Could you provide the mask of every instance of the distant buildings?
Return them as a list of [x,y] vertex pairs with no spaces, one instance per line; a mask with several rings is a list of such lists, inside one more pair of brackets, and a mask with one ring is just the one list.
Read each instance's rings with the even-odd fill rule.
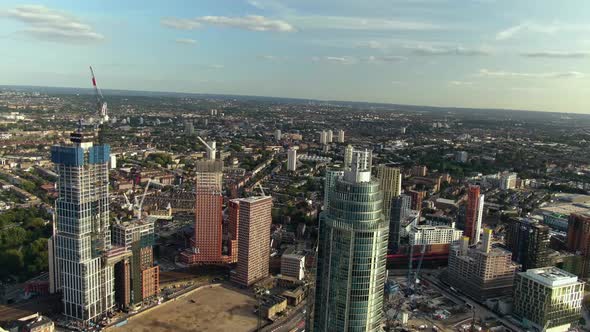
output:
[[345,134],[344,129],[343,131],[342,129],[338,131],[338,138],[337,142],[340,143],[344,143],[345,141]]
[[184,131],[185,135],[189,136],[193,136],[195,133],[194,125],[192,121],[188,121],[188,120],[184,122]]
[[344,169],[349,169],[351,166],[352,162],[352,158],[353,152],[354,150],[352,145],[347,145],[346,149],[345,147],[344,160]]
[[515,173],[505,173],[507,174],[502,174],[500,178],[500,189],[505,190],[514,189],[516,188],[517,180],[517,174]]
[[328,142],[328,136],[327,131],[324,130],[320,132],[319,143],[322,144],[327,144]]
[[390,215],[391,211],[392,199],[399,196],[401,193],[401,186],[402,178],[401,169],[387,165],[377,165],[377,177],[379,180],[382,192],[383,192],[383,213],[385,216],[385,220],[389,220]]
[[249,287],[255,282],[268,276],[269,272],[270,246],[270,229],[272,221],[271,211],[272,207],[272,197],[268,196],[259,196],[232,200],[231,213],[239,216],[238,227],[238,241],[237,264],[236,269],[232,271],[231,280],[243,286]]
[[282,133],[280,129],[276,129],[278,130],[275,130],[274,134],[274,138],[276,141],[280,141],[282,137]]
[[59,196],[55,203],[56,219],[56,227],[53,251],[56,258],[53,268],[60,277],[58,284],[63,294],[64,315],[69,318],[86,322],[97,320],[114,307],[114,272],[112,262],[106,258],[111,256],[111,237],[109,213],[108,180],[108,164],[110,157],[110,147],[106,145],[93,145],[94,135],[75,131],[71,136],[72,145],[52,146],[51,151],[51,158],[59,175],[58,186]]
[[455,154],[455,161],[461,163],[466,163],[468,160],[468,153],[464,151],[456,151]]
[[333,132],[330,128],[330,130],[327,130],[326,139],[327,143],[332,143],[333,141]]
[[297,254],[284,254],[281,258],[281,275],[283,276],[295,278],[298,280],[303,280],[305,275],[305,256]]
[[413,166],[411,170],[411,174],[414,176],[423,177],[427,176],[428,170],[429,169],[425,166],[421,165],[415,165],[417,166]]
[[468,191],[468,197],[465,216],[464,236],[469,237],[470,241],[469,240],[470,245],[478,243],[480,238],[482,221],[483,216],[484,196],[480,194],[480,186],[469,186]]
[[512,253],[512,259],[516,262],[522,265],[522,270],[527,271],[525,270],[543,267],[551,265],[549,256],[550,246],[550,230],[548,226],[539,223],[533,220],[527,219],[515,219],[509,225],[506,234],[506,245]]
[[577,276],[555,267],[543,267],[545,268],[530,269],[525,272],[518,273],[515,279],[514,292],[514,315],[520,318],[527,328],[542,331],[567,331],[571,324],[578,321],[581,316],[582,300],[584,296],[584,283],[579,281]]
[[408,193],[410,195],[411,199],[411,209],[414,210],[421,210],[423,201],[426,196],[426,192],[425,191],[421,191],[409,190]]
[[590,214],[583,214],[575,213],[570,215],[568,222],[567,245],[567,249],[572,252],[580,254],[584,257],[584,262],[582,270],[582,277],[587,277],[590,269],[588,261],[590,257]]
[[487,229],[484,232],[484,239],[481,248],[469,248],[468,237],[463,237],[458,245],[452,246],[450,252],[446,278],[449,283],[456,288],[461,290],[470,296],[480,300],[484,300],[488,298],[511,294],[512,290],[515,272],[517,267],[512,261],[510,252],[500,248],[492,248],[491,243],[491,238],[492,234],[491,230]]
[[287,154],[288,158],[287,163],[287,170],[290,171],[296,171],[297,167],[297,147],[293,147],[289,149]]
[[314,315],[310,327],[312,331],[379,331],[383,322],[383,306],[388,228],[388,223],[383,219],[382,208],[382,194],[379,188],[379,183],[371,179],[370,165],[371,157],[369,151],[353,151],[351,168],[345,171],[343,176],[337,179],[333,185],[327,209],[321,214],[316,283]]

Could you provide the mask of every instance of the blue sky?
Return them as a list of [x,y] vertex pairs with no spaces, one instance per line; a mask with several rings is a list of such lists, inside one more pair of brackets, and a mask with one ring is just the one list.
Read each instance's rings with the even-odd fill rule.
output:
[[2,0],[0,9],[0,84],[90,87],[88,65],[94,65],[101,88],[208,93],[221,93],[364,101],[443,106],[509,108],[567,112],[590,113],[590,0],[555,1],[549,0],[274,0],[155,1],[85,0],[27,2]]

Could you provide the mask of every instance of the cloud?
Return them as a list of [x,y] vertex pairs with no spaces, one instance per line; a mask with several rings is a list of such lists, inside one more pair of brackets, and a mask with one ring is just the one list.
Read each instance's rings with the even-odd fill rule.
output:
[[181,44],[192,45],[196,45],[197,43],[197,41],[193,39],[187,38],[179,38],[175,39],[175,42]]
[[585,58],[590,57],[590,52],[583,51],[573,52],[548,51],[542,51],[538,52],[532,52],[520,54],[525,57],[536,58]]
[[563,23],[557,22],[545,24],[541,24],[533,22],[525,22],[505,29],[500,31],[496,35],[496,40],[506,40],[510,39],[514,37],[522,32],[530,32],[547,34],[551,34],[559,32],[572,32],[576,31],[583,32],[590,32],[590,24],[577,24]]
[[225,66],[221,64],[213,64],[206,66],[211,69],[223,69]]
[[316,56],[312,57],[312,62],[322,62],[327,63],[338,64],[349,65],[358,63],[358,59],[356,57],[348,56]]
[[474,84],[473,82],[465,81],[458,81],[455,80],[447,82],[451,85],[456,86],[470,86]]
[[577,71],[557,72],[534,73],[516,72],[498,71],[494,71],[486,69],[481,69],[479,72],[479,76],[489,77],[504,78],[553,78],[557,79],[562,78],[581,78],[585,77],[585,74]]
[[17,7],[0,12],[0,18],[7,18],[19,21],[25,25],[25,28],[19,32],[24,34],[43,41],[53,41],[74,43],[87,42],[94,42],[104,40],[104,36],[93,29],[90,25],[83,23],[76,17],[67,13],[56,10],[40,5],[22,5]]
[[480,48],[467,48],[460,46],[438,46],[420,45],[418,46],[406,46],[406,48],[411,50],[413,54],[421,56],[453,56],[451,55],[460,56],[486,56],[492,54],[492,52],[486,49]]
[[292,32],[296,31],[295,27],[283,20],[276,20],[257,15],[248,15],[250,16],[238,17],[216,16],[204,16],[191,19],[175,18],[165,18],[161,20],[161,25],[171,28],[183,30],[191,30],[199,28],[205,25],[209,25],[223,27],[228,27],[254,31],[265,31],[288,32]]
[[345,30],[402,31],[418,31],[439,30],[444,28],[442,26],[427,22],[417,21],[407,21],[362,17],[330,16],[293,16],[289,19],[296,23],[299,27],[307,29],[322,29]]
[[276,62],[280,61],[284,61],[288,59],[288,58],[284,56],[266,55],[260,55],[256,57],[263,60],[271,61],[275,61]]
[[407,60],[407,58],[403,56],[391,55],[384,55],[380,56],[369,56],[363,60],[369,63],[386,63],[399,62]]

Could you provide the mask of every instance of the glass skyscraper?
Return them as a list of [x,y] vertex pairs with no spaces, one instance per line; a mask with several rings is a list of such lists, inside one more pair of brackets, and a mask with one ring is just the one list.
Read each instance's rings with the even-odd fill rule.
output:
[[107,263],[105,258],[111,248],[111,237],[109,225],[108,176],[108,164],[110,157],[110,145],[93,145],[94,135],[76,132],[71,135],[72,145],[52,146],[51,151],[51,158],[59,175],[58,186],[59,196],[55,204],[56,211],[55,252],[59,281],[63,295],[64,314],[69,318],[84,321],[96,320],[114,306],[114,279],[113,266]]
[[336,178],[329,195],[328,205],[320,218],[320,227],[314,308],[314,314],[310,324],[313,331],[379,331],[383,322],[383,296],[386,273],[386,258],[388,238],[388,223],[384,218],[382,210],[383,194],[379,187],[379,182],[371,179],[370,169],[371,165],[371,155],[369,151],[353,151],[350,169],[345,170],[343,175]]

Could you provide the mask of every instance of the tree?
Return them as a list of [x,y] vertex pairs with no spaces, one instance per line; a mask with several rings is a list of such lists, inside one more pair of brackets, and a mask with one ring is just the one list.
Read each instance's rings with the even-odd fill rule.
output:
[[2,269],[0,269],[0,276],[5,277],[22,272],[24,265],[24,259],[23,255],[21,251],[16,249],[11,249],[4,251],[0,251],[0,266],[2,266]]

